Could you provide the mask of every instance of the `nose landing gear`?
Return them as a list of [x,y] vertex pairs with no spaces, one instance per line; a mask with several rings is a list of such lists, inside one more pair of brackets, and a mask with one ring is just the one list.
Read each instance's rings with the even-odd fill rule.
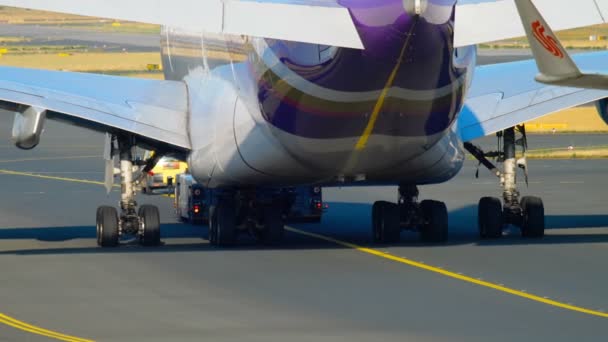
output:
[[[493,239],[500,238],[504,227],[509,224],[519,227],[523,238],[543,238],[545,228],[543,200],[537,197],[527,196],[520,199],[520,194],[517,189],[516,176],[517,167],[524,169],[526,183],[528,183],[527,166],[525,154],[527,147],[525,125],[510,128],[497,134],[500,143],[502,142],[504,146],[503,150],[498,152],[484,153],[481,149],[470,143],[465,143],[465,148],[483,165],[499,178],[503,193],[503,203],[501,208],[501,200],[493,197],[484,197],[479,201],[478,212],[478,220],[480,237],[486,239]],[[503,163],[504,170],[502,172],[486,158],[494,157]],[[516,146],[521,146],[523,153],[523,158],[516,159]],[[516,140],[516,133],[521,134],[521,138]]]
[[132,149],[135,145],[132,139],[127,137],[112,137],[111,146],[118,145],[117,150],[120,156],[121,201],[120,202],[120,216],[117,209],[113,207],[103,206],[98,208],[97,213],[96,225],[97,231],[97,244],[101,247],[115,247],[119,245],[120,237],[126,235],[132,235],[137,237],[141,245],[146,246],[157,246],[161,244],[160,235],[160,219],[158,207],[147,205],[141,206],[137,211],[137,203],[135,199],[136,190],[135,192],[134,166]]

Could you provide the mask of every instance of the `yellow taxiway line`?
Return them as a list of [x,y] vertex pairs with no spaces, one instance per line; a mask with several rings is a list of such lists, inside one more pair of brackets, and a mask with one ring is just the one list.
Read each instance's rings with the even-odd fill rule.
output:
[[361,246],[322,235],[313,233],[290,227],[285,227],[288,231],[302,235],[326,241],[364,253],[410,266],[444,276],[491,289],[544,304],[563,309],[603,318],[608,318],[608,313],[603,312],[560,302],[518,290],[494,283],[473,278],[447,270],[418,262],[402,257],[395,256],[378,250]]
[[61,341],[70,342],[93,342],[93,340],[78,337],[64,334],[46,329],[32,325],[16,319],[4,314],[0,313],[0,323],[14,328],[22,331],[42,336]]
[[[305,231],[291,227],[286,227],[287,231],[329,242],[367,254],[427,271],[450,278],[491,289],[536,302],[566,310],[603,318],[608,318],[608,313],[568,304],[504,286],[502,285],[469,277],[455,272],[414,261],[404,257],[395,256],[376,249],[361,246],[326,236]],[[58,340],[72,342],[92,341],[89,340],[63,334],[37,327],[15,319],[0,313],[0,323],[27,332],[52,338]],[[100,182],[80,179],[48,176],[22,172],[0,169],[0,174],[34,177],[44,179],[99,185],[104,185]]]
[[[102,182],[82,179],[75,178],[61,177],[44,175],[33,173],[10,170],[0,169],[0,175],[8,175],[29,177],[43,179],[61,181],[67,182],[78,183],[103,186],[106,185]],[[165,197],[174,198],[174,194],[164,194],[161,196]],[[114,183],[113,188],[120,188],[120,185]]]
[[63,181],[77,183],[81,183],[95,185],[99,185],[103,186],[105,184],[102,182],[89,180],[72,178],[60,177],[44,175],[26,172],[21,172],[17,171],[0,169],[0,174],[8,175],[21,176],[52,180]]
[[43,157],[27,158],[8,160],[0,160],[0,163],[14,163],[18,162],[39,161],[64,160],[86,159],[101,158],[102,158],[102,156],[96,155],[88,155],[86,156],[71,156],[49,157]]

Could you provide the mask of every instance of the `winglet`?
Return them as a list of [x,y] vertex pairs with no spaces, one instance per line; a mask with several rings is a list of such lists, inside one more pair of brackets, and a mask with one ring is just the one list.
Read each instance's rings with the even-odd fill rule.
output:
[[582,76],[581,72],[555,35],[547,23],[531,0],[515,0],[516,5],[538,67],[541,74],[536,77],[536,80],[543,83],[556,84],[561,82],[578,78]]

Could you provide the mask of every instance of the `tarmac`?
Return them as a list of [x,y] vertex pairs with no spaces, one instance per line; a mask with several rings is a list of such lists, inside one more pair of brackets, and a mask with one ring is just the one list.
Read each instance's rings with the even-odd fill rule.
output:
[[[547,235],[543,240],[523,240],[515,227],[497,241],[480,241],[476,229],[476,204],[481,196],[499,196],[498,180],[483,169],[475,179],[476,163],[468,161],[458,177],[444,184],[421,187],[421,197],[445,201],[450,211],[450,235],[448,245],[423,245],[413,233],[402,233],[402,243],[388,246],[371,244],[370,222],[371,202],[378,200],[396,200],[395,187],[343,188],[325,189],[325,199],[331,205],[321,224],[291,225],[282,246],[276,248],[260,247],[250,237],[243,237],[237,247],[228,249],[209,247],[206,227],[176,223],[170,197],[142,196],[139,203],[157,204],[161,209],[164,246],[146,249],[126,240],[120,249],[99,249],[95,243],[94,210],[102,204],[116,205],[119,195],[115,190],[107,196],[103,187],[102,135],[49,121],[41,146],[32,151],[18,151],[10,142],[11,117],[0,114],[0,272],[0,341],[372,341],[511,341],[515,340],[592,341],[603,340],[608,332],[608,276],[603,272],[608,254],[608,177],[608,160],[530,160],[530,182],[527,188],[520,179],[521,192],[543,197],[546,209]],[[585,136],[540,136],[545,146],[568,146],[572,139],[585,143]],[[600,144],[608,139],[598,135],[592,139]],[[490,146],[492,137],[482,141]]]
[[[0,152],[0,286],[0,341],[34,341],[57,340],[80,341],[57,333],[98,341],[312,341],[418,340],[423,341],[550,340],[555,341],[600,340],[608,331],[604,312],[608,312],[607,275],[603,272],[608,251],[608,217],[606,213],[608,160],[530,161],[530,186],[521,190],[545,199],[548,230],[544,240],[523,240],[514,227],[500,241],[480,242],[476,230],[476,203],[481,196],[499,195],[498,180],[482,169],[478,180],[474,178],[476,164],[470,161],[456,178],[445,184],[421,187],[421,197],[445,200],[450,210],[450,242],[445,245],[422,245],[415,234],[402,233],[402,243],[390,246],[372,245],[369,226],[372,201],[396,199],[395,187],[325,189],[325,198],[331,205],[321,224],[292,225],[281,248],[262,248],[247,236],[232,250],[209,247],[206,228],[176,223],[169,197],[145,196],[139,202],[157,204],[162,210],[164,247],[147,249],[126,241],[121,248],[104,250],[95,245],[94,215],[97,205],[118,203],[118,191],[107,196],[102,186],[102,136],[50,121],[40,148],[25,153],[9,144],[10,117],[1,117]],[[556,145],[568,143],[566,136],[554,135]],[[543,299],[558,302],[554,304],[543,303]],[[573,305],[576,309],[559,307]]]

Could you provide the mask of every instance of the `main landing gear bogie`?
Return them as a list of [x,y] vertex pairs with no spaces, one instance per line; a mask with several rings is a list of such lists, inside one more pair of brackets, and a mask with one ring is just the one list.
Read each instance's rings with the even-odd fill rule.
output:
[[120,158],[121,197],[120,206],[120,215],[116,208],[108,206],[102,206],[97,209],[96,222],[97,244],[101,247],[117,247],[121,237],[129,235],[136,237],[141,245],[151,247],[161,245],[161,228],[159,210],[156,206],[143,205],[137,210],[138,206],[135,200],[135,185],[137,181],[134,177],[134,164],[132,156],[132,149],[135,141],[128,137],[119,137],[113,136],[111,142],[110,160],[115,152],[119,152]]
[[374,242],[379,243],[397,243],[400,239],[400,234],[402,230],[419,231],[421,241],[428,243],[442,243],[447,241],[448,237],[448,212],[445,203],[431,200],[425,200],[418,203],[418,191],[417,187],[408,185],[402,185],[399,189],[399,203],[393,203],[382,201],[376,202],[372,207],[372,233]]
[[[516,182],[516,167],[522,168],[525,173],[526,183],[528,183],[527,176],[527,163],[525,155],[527,147],[527,140],[524,126],[517,126],[498,133],[499,143],[503,141],[504,147],[502,151],[487,153],[470,143],[465,143],[465,148],[487,168],[500,179],[500,184],[503,190],[503,199],[491,197],[484,197],[479,201],[478,212],[478,224],[480,237],[484,239],[496,239],[502,237],[503,228],[510,224],[520,228],[522,237],[527,238],[543,238],[545,229],[545,222],[544,205],[541,198],[530,196],[520,197]],[[486,157],[495,157],[502,162],[505,170],[501,171]],[[517,146],[521,146],[523,151],[523,157],[518,160],[515,153]],[[516,140],[517,131],[521,134],[521,138]]]
[[213,245],[224,247],[231,246],[235,244],[237,236],[236,209],[234,203],[228,200],[221,200],[218,204],[210,207],[209,241]]
[[275,246],[282,242],[285,228],[284,203],[282,197],[265,197],[254,191],[227,191],[223,194],[218,194],[218,197],[209,209],[210,222],[209,227],[209,241],[211,245],[222,247],[229,247],[235,245],[240,234],[248,234],[254,237],[262,245]]

